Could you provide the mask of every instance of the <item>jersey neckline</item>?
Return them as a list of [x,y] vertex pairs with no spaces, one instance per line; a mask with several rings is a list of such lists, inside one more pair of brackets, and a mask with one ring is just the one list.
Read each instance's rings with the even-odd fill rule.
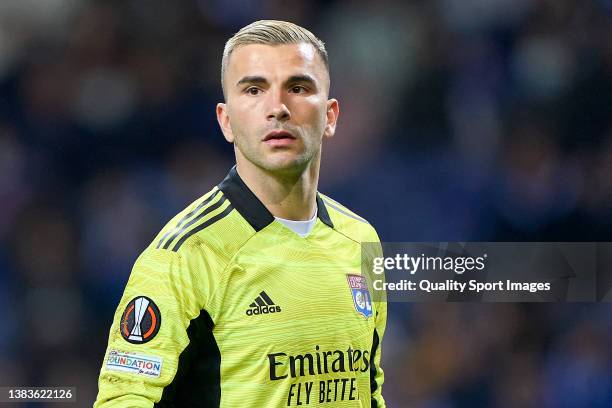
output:
[[[234,165],[226,177],[218,186],[233,206],[248,223],[258,232],[276,220],[274,217],[264,205],[248,187],[240,177]],[[317,209],[317,217],[326,225],[331,228],[335,228],[324,203],[318,192],[316,197]]]

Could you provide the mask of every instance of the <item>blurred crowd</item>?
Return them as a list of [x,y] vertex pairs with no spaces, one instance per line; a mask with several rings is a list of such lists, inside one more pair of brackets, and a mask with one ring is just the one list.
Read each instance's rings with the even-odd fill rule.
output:
[[[0,2],[0,324],[0,385],[77,385],[79,406],[91,406],[97,390],[97,378],[113,314],[135,258],[169,218],[222,179],[233,163],[233,151],[220,134],[214,115],[215,103],[222,100],[219,69],[224,41],[242,26],[261,18],[285,19],[308,27],[327,44],[331,64],[332,96],[340,100],[341,113],[337,135],[324,144],[320,189],[371,221],[384,241],[612,241],[612,0],[330,0],[201,0],[169,1],[9,0]],[[390,407],[445,408],[480,407],[612,407],[612,308],[604,304],[392,304],[382,353],[386,377],[385,394]]]

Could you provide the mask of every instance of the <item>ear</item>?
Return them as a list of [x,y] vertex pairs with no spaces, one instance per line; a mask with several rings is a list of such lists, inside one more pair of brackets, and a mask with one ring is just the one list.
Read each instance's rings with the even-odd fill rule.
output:
[[227,111],[227,107],[225,103],[218,103],[216,107],[216,114],[218,123],[225,138],[229,143],[234,143],[234,138],[233,133],[231,128],[230,119]]
[[332,137],[335,133],[336,126],[339,114],[339,102],[335,99],[329,99],[327,103],[326,120],[326,124],[324,132],[324,137]]

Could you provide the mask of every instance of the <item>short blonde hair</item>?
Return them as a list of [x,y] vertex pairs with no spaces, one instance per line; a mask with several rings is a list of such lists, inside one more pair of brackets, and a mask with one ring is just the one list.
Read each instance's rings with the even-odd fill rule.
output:
[[307,43],[313,46],[323,61],[328,73],[329,69],[328,55],[324,43],[308,30],[300,26],[289,22],[276,20],[261,20],[250,24],[242,28],[227,41],[224,48],[221,67],[221,82],[224,95],[226,94],[224,79],[230,56],[235,49],[241,46],[253,44],[275,45]]

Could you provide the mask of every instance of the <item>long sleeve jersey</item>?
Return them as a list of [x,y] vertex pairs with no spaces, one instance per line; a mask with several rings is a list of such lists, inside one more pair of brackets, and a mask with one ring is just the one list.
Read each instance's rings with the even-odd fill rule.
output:
[[324,195],[317,194],[317,222],[308,236],[302,237],[278,222],[243,182],[234,168],[222,182],[171,220],[136,261],[111,326],[108,345],[99,377],[99,392],[94,407],[248,407],[385,407],[382,395],[381,343],[386,324],[386,304],[373,299],[362,265],[369,258],[362,255],[362,242],[379,242],[377,234],[368,222]]

